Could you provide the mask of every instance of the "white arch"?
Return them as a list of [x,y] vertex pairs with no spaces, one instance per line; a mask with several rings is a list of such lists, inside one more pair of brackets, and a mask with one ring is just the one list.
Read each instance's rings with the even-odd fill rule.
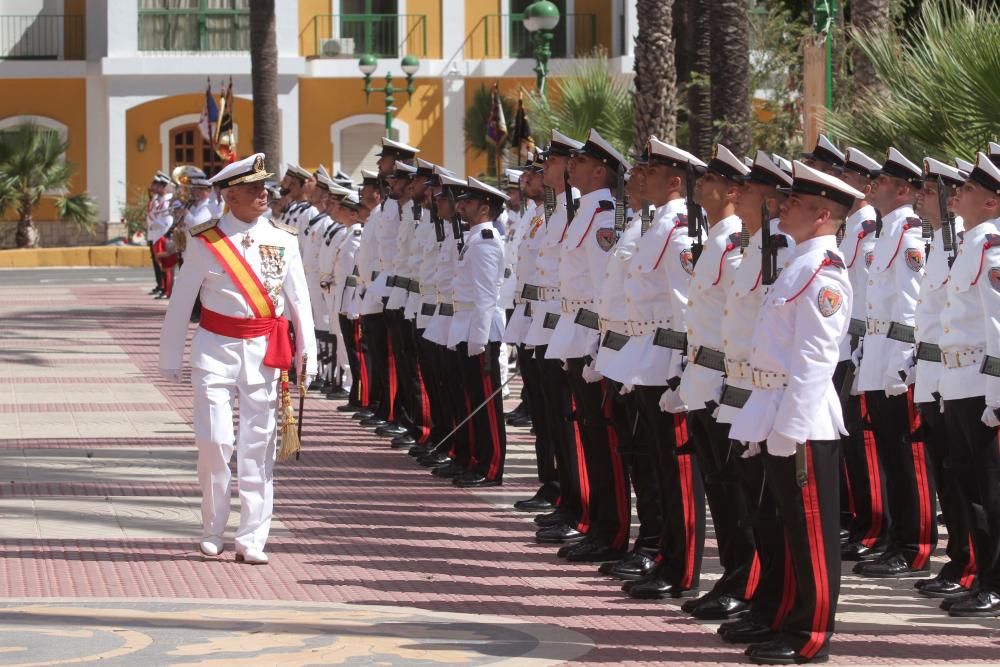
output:
[[[184,114],[169,119],[160,124],[159,131],[159,135],[161,147],[161,169],[165,172],[169,173],[170,156],[170,132],[174,129],[181,126],[198,123],[201,118],[201,114]],[[239,137],[238,125],[234,121],[234,133],[237,138]]]
[[62,141],[66,141],[68,137],[68,126],[52,118],[44,116],[25,114],[10,116],[0,119],[0,131],[6,129],[20,126],[29,123],[55,131]]
[[[334,171],[341,168],[341,159],[340,148],[342,144],[341,135],[344,130],[356,125],[365,124],[384,124],[385,120],[384,114],[359,114],[344,118],[331,124],[330,131],[330,139],[333,146],[332,167]],[[409,143],[409,125],[404,121],[393,118],[393,129],[397,135],[397,140],[404,143]]]

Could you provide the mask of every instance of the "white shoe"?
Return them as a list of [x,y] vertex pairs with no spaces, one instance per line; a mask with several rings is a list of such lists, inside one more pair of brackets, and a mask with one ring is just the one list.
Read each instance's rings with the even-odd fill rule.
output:
[[199,545],[200,551],[207,556],[217,556],[224,550],[224,544],[222,538],[212,537],[208,537],[202,539]]
[[252,548],[249,548],[242,551],[237,551],[234,559],[238,562],[243,562],[252,565],[266,565],[269,560],[268,556],[261,550]]

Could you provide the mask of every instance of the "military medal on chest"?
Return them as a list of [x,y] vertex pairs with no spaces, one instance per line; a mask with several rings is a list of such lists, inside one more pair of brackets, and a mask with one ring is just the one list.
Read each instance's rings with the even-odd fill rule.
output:
[[261,260],[261,274],[270,297],[275,304],[280,294],[285,266],[284,254],[286,249],[282,246],[260,245],[259,248]]

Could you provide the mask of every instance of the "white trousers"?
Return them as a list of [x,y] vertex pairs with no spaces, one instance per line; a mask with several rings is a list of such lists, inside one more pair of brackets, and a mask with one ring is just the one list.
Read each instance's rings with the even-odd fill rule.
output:
[[[192,369],[192,382],[194,393],[194,426],[198,455],[198,476],[203,495],[202,512],[204,536],[222,539],[230,512],[230,472],[229,463],[235,449],[237,457],[237,473],[240,502],[240,522],[235,538],[238,552],[251,548],[263,550],[269,533],[273,509],[273,472],[277,443],[276,420],[277,382],[250,385],[198,369]],[[234,434],[232,409],[235,399],[239,405],[239,422],[238,435]]]

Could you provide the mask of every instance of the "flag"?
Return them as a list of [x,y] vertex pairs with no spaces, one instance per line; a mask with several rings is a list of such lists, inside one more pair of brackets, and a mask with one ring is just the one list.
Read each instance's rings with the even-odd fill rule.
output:
[[209,79],[205,93],[205,99],[198,126],[203,138],[207,142],[212,142],[215,126],[218,120],[219,110],[217,105],[211,92],[211,84]]
[[232,80],[230,79],[228,87],[221,95],[219,112],[215,135],[214,148],[219,157],[231,164],[237,153],[233,117],[233,103]]
[[511,142],[512,146],[516,147],[519,164],[526,164],[528,153],[534,148],[534,144],[529,123],[526,114],[523,101],[523,90],[519,92],[518,105],[513,124],[511,135]]
[[487,124],[487,140],[493,142],[498,148],[502,146],[507,137],[507,126],[497,82],[495,82],[492,91],[492,98],[489,118]]

